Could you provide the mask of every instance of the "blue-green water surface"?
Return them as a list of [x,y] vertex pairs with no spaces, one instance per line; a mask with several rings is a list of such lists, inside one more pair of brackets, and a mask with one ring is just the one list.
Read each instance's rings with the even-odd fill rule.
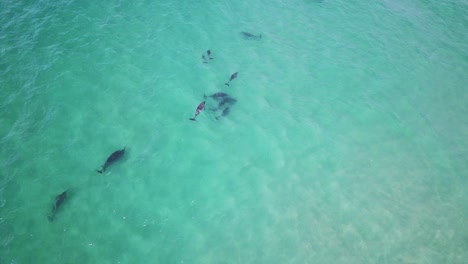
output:
[[[16,264],[43,263],[335,263],[466,263],[468,256],[468,90],[468,4],[465,0],[431,1],[415,0],[344,1],[280,0],[232,1],[76,1],[23,1],[5,0],[0,2],[0,263]],[[210,96],[196,122],[189,121],[204,96],[223,91],[236,100],[225,117],[213,110],[219,104]],[[112,152],[126,146],[125,158],[100,174],[96,172]],[[68,197],[51,222],[47,219],[56,196],[68,189]],[[262,38],[243,38],[242,30]],[[234,71],[238,77],[225,85]],[[208,48],[213,59],[206,57]]]

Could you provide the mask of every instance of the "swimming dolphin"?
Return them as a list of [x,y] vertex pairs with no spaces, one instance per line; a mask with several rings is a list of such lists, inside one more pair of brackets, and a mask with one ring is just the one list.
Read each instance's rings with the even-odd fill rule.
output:
[[244,38],[251,39],[261,39],[262,37],[262,35],[261,34],[257,36],[247,32],[241,32],[241,34]]
[[204,101],[199,104],[196,110],[195,114],[193,118],[189,118],[189,120],[196,121],[196,118],[203,109],[205,105],[206,101],[205,99]]
[[125,148],[126,150],[125,146],[123,149],[119,150],[118,150],[114,152],[109,156],[104,164],[100,170],[97,170],[97,172],[102,174],[108,166],[109,166],[122,158],[125,153]]
[[55,220],[55,216],[57,211],[61,206],[66,199],[67,197],[67,191],[64,191],[64,192],[56,196],[55,200],[51,213],[48,217],[49,221],[51,222]]
[[226,83],[224,84],[228,86],[229,86],[230,81],[231,81],[236,78],[237,78],[238,72],[236,72],[232,74],[228,82]]
[[207,54],[209,59],[213,59],[211,56],[211,51],[209,50],[207,50]]

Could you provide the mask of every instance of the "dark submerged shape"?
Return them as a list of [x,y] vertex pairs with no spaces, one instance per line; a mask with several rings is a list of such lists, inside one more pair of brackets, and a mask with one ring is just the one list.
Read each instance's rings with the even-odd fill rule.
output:
[[221,117],[223,117],[229,114],[230,110],[230,107],[225,107],[221,114],[222,115],[217,116],[216,119],[217,120]]
[[209,59],[213,59],[211,56],[211,51],[209,50],[207,50],[207,54]]
[[55,200],[51,213],[48,217],[49,221],[51,222],[55,220],[55,216],[57,211],[61,206],[66,199],[67,198],[67,194],[68,190],[56,196]]
[[224,107],[226,104],[228,107],[236,103],[238,101],[234,98],[228,97],[224,98],[222,98],[224,99],[220,101],[218,107],[219,109]]
[[213,113],[214,111],[216,115],[215,119],[219,121],[219,118],[227,116],[230,112],[231,107],[238,102],[237,101],[237,100],[229,95],[229,94],[222,92],[218,92],[208,96],[212,98],[216,101],[216,105],[215,107],[210,109]]
[[209,96],[218,101],[223,100],[223,98],[230,96],[226,93],[222,92],[217,92],[219,93],[215,93]]
[[262,37],[262,35],[261,34],[257,35],[252,34],[248,32],[241,32],[241,34],[244,38],[251,39],[261,39]]
[[100,170],[97,170],[97,172],[102,174],[108,166],[109,166],[119,160],[124,156],[126,147],[125,149],[124,147],[123,149],[119,150],[116,151],[111,154],[108,158],[105,163]]

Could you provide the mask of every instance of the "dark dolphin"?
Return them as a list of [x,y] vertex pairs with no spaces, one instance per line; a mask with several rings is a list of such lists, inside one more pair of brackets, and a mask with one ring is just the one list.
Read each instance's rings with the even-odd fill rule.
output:
[[67,190],[60,194],[56,196],[55,200],[51,213],[48,217],[49,221],[51,222],[55,220],[55,216],[57,211],[61,206],[66,199],[67,197]]
[[247,32],[241,32],[241,34],[244,38],[251,39],[261,39],[262,37],[262,36],[260,33],[258,36]]
[[189,118],[189,120],[196,121],[196,118],[203,109],[205,106],[206,101],[205,100],[199,104],[196,110],[195,114],[193,118]]
[[222,92],[219,92],[215,93],[209,96],[212,97],[214,99],[220,101],[218,100],[223,100],[223,98],[230,96],[226,93]]
[[224,84],[228,86],[229,86],[230,81],[231,81],[236,78],[237,78],[238,72],[236,72],[232,74],[228,82],[226,83]]
[[217,116],[214,118],[217,120],[221,117],[228,115],[230,111],[230,107],[238,102],[237,101],[237,100],[228,94],[224,92],[216,92],[207,97],[205,94],[205,98],[210,97],[214,100],[214,103],[211,103],[211,108],[210,106],[209,111],[214,112]]
[[207,50],[207,55],[209,59],[213,59],[211,56],[211,51],[209,50]]
[[107,159],[105,163],[100,170],[97,170],[97,172],[102,174],[108,166],[109,166],[119,160],[124,156],[126,147],[125,149],[125,146],[123,149],[119,150],[116,151],[111,154]]

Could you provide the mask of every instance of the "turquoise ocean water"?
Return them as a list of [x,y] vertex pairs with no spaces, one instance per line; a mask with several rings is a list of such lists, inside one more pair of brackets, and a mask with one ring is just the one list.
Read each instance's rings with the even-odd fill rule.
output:
[[[468,76],[468,4],[467,0],[292,1],[142,1],[28,1],[6,0],[0,1],[0,263],[16,264],[35,263],[467,263],[468,255]],[[195,122],[189,121],[204,96],[223,91],[237,100],[226,116],[216,119],[220,112],[209,111],[217,105],[211,97]],[[125,158],[102,174],[95,173],[114,150],[127,147]],[[56,196],[67,189],[69,196],[51,223],[47,218]],[[240,31],[263,35],[261,39],[245,39]],[[209,48],[214,59],[202,64],[201,57]],[[240,72],[229,87],[224,84],[233,72]]]

